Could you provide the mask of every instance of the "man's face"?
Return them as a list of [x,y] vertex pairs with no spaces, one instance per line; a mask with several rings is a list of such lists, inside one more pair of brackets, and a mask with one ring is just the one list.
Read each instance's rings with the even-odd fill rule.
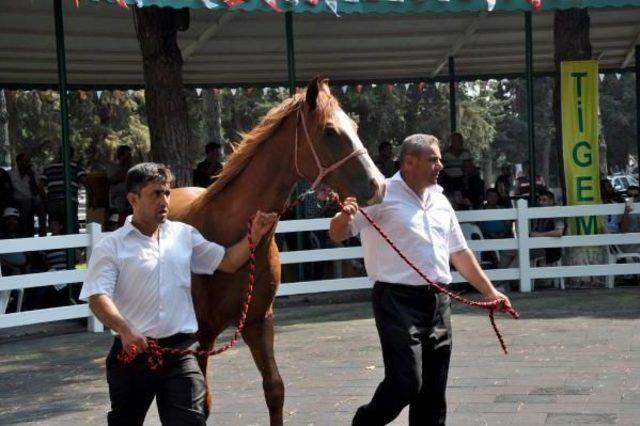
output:
[[430,186],[437,183],[438,175],[443,167],[441,155],[439,147],[435,146],[429,146],[421,152],[411,155],[407,155],[405,162],[405,171],[409,174],[410,178],[422,185],[426,186]]
[[16,233],[19,227],[19,222],[17,217],[11,216],[12,217],[7,217],[3,218],[5,226],[5,229],[10,233]]
[[126,164],[130,163],[132,158],[132,154],[131,150],[127,149],[121,152],[120,159],[121,163]]
[[16,161],[19,171],[24,173],[24,172],[28,171],[31,167],[31,160],[29,156],[28,155],[24,155],[17,158]]
[[168,183],[151,182],[142,187],[139,193],[129,192],[127,197],[132,206],[134,217],[139,220],[146,222],[152,222],[158,224],[164,223],[168,215],[170,200],[170,187]]
[[217,162],[221,160],[222,156],[222,152],[221,148],[216,148],[207,152],[207,159],[211,162]]
[[538,197],[538,199],[539,205],[543,207],[547,207],[552,205],[552,200],[549,196],[545,195],[542,195]]
[[628,198],[629,197],[631,197],[635,199],[633,200],[638,200],[640,197],[640,191],[639,191],[636,189],[631,189],[627,191]]
[[494,192],[488,192],[486,198],[487,204],[492,206],[497,204],[498,200],[498,194]]

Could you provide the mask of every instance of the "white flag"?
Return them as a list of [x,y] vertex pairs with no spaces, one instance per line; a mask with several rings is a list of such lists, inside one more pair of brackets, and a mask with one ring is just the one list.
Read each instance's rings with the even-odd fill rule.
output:
[[488,11],[490,12],[494,10],[496,4],[496,0],[487,0]]
[[338,15],[337,9],[338,7],[338,0],[324,0],[327,5],[334,14]]
[[208,9],[214,9],[219,7],[219,5],[210,0],[201,0],[202,4]]

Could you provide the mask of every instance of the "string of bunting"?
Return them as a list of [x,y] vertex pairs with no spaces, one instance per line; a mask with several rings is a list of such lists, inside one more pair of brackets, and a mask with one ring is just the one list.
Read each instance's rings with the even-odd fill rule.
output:
[[[204,7],[208,9],[216,9],[220,7],[222,2],[228,8],[232,8],[237,7],[245,3],[245,0],[199,0]],[[283,12],[278,3],[279,1],[293,4],[294,6],[298,5],[300,0],[261,0],[270,8],[279,13]],[[338,16],[338,10],[340,1],[343,3],[359,3],[361,0],[322,0],[331,11]],[[540,11],[542,8],[542,0],[526,0],[531,6],[534,11]],[[487,10],[492,12],[495,7],[496,0],[487,0]],[[112,0],[119,6],[123,8],[128,8],[127,0]],[[307,4],[315,7],[319,4],[320,0],[302,0]],[[145,7],[144,0],[134,0],[137,7]],[[388,0],[386,1],[397,3],[404,3],[405,0]],[[74,0],[77,9],[80,5],[80,0]],[[443,2],[448,2],[452,0],[436,0]],[[376,0],[366,0],[369,1],[378,1]]]

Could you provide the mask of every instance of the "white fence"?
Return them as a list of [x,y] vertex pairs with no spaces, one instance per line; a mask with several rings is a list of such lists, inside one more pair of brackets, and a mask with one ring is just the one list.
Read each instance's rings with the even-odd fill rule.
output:
[[[474,252],[505,250],[517,250],[518,267],[488,270],[487,275],[493,280],[518,280],[520,291],[531,292],[533,279],[591,276],[607,276],[640,274],[640,263],[590,265],[582,266],[556,266],[534,267],[530,266],[530,250],[537,248],[597,246],[640,244],[640,233],[612,234],[534,238],[529,237],[529,220],[539,218],[622,215],[624,204],[561,207],[529,208],[524,200],[520,200],[516,208],[508,209],[457,212],[460,223],[496,220],[514,221],[518,238],[468,241],[470,247]],[[3,240],[0,254],[67,248],[87,247],[88,255],[101,236],[99,224],[88,224],[87,233],[75,235]],[[76,318],[89,318],[89,330],[101,332],[102,326],[92,315],[86,304],[0,315],[0,328]],[[85,270],[73,270],[22,275],[0,278],[0,291],[68,283],[83,282]],[[280,285],[279,296],[368,288],[372,285],[366,277],[358,277],[286,283]],[[281,264],[293,264],[324,261],[338,261],[362,258],[361,247],[334,248],[286,252],[281,253]],[[277,233],[328,230],[329,219],[287,220],[279,223]],[[640,214],[640,203],[635,203],[632,215]],[[459,274],[454,273],[454,282],[464,281]],[[613,287],[613,279],[607,279],[608,286]]]

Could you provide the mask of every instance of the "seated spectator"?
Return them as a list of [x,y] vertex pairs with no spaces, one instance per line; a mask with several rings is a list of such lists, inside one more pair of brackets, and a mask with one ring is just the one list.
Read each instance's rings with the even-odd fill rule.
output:
[[442,175],[442,185],[447,193],[452,193],[458,189],[463,190],[463,161],[472,159],[472,158],[468,150],[464,149],[464,140],[461,133],[456,132],[451,135],[451,144],[449,148],[443,152],[443,165],[444,167],[441,173]]
[[[494,220],[490,221],[483,221],[478,223],[485,239],[492,239],[509,238],[512,236],[511,227],[511,222],[502,220]],[[503,208],[499,203],[500,198],[497,190],[493,188],[489,188],[486,192],[486,200],[483,209],[499,209]]]
[[[628,202],[626,202],[624,212],[620,221],[620,231],[624,233],[630,233],[628,232],[636,233],[640,232],[640,215],[630,215],[633,210],[633,205],[630,203],[636,203],[640,202],[640,187],[631,184],[627,189],[627,197]],[[626,244],[618,246],[624,253],[640,253],[640,244]]]
[[208,142],[205,147],[205,152],[206,158],[198,164],[194,172],[194,186],[207,187],[215,181],[215,177],[221,172],[223,165],[222,161],[223,155],[222,145],[217,142]]
[[[532,237],[562,237],[565,227],[563,219],[559,218],[541,218],[533,220],[530,235]],[[533,258],[545,257],[545,264],[552,264],[558,261],[562,255],[561,248],[542,248],[530,250]],[[544,189],[539,192],[538,197],[538,205],[541,207],[549,207],[555,205],[555,196],[551,191]]]
[[378,151],[379,155],[374,159],[374,163],[383,175],[387,178],[392,177],[399,169],[399,162],[394,160],[393,155],[393,148],[391,142],[381,142],[378,147]]
[[0,167],[0,212],[3,212],[5,208],[13,205],[13,188],[10,175],[4,168]]
[[[16,253],[7,253],[0,255],[1,276],[9,276],[22,274],[26,272],[28,265],[28,257],[23,251]],[[22,236],[20,232],[20,213],[16,208],[8,207],[3,210],[3,214],[0,220],[0,239],[4,239],[17,238]],[[15,302],[9,306],[12,293],[17,294],[17,290],[8,290],[4,291],[0,291],[0,314],[11,311],[15,311]]]
[[33,237],[35,232],[34,214],[37,214],[39,223],[39,236],[46,236],[46,214],[44,206],[44,190],[33,168],[30,157],[25,153],[19,153],[16,158],[17,168],[11,171],[10,174],[13,190],[13,196],[14,202],[20,213],[20,232],[22,237]]
[[512,168],[510,163],[505,162],[500,165],[501,173],[497,179],[495,183],[495,188],[499,195],[499,204],[506,208],[512,208],[511,197],[513,189],[513,183]]
[[[62,158],[62,150],[61,148],[58,162],[52,163],[45,167],[41,179],[46,189],[47,201],[47,211],[51,222],[51,217],[61,220],[64,225],[64,219],[66,215],[65,204],[65,190],[64,179],[65,175],[64,166]],[[70,146],[71,196],[71,216],[72,228],[66,233],[78,233],[79,229],[78,222],[78,193],[80,185],[85,185],[86,172],[82,168],[80,163],[74,160],[74,150]]]
[[451,194],[448,198],[454,210],[459,211],[471,210],[472,204],[470,200],[464,196],[462,190],[458,189],[451,193]]
[[[600,184],[601,196],[603,204],[621,203],[623,201],[615,191],[611,183],[608,179],[601,179]],[[609,234],[618,233],[620,230],[620,225],[621,215],[611,215],[604,216],[604,227],[605,233]]]
[[470,201],[472,209],[480,209],[482,206],[483,197],[485,190],[484,180],[481,177],[478,169],[471,158],[463,161],[463,189],[462,189],[464,197]]

